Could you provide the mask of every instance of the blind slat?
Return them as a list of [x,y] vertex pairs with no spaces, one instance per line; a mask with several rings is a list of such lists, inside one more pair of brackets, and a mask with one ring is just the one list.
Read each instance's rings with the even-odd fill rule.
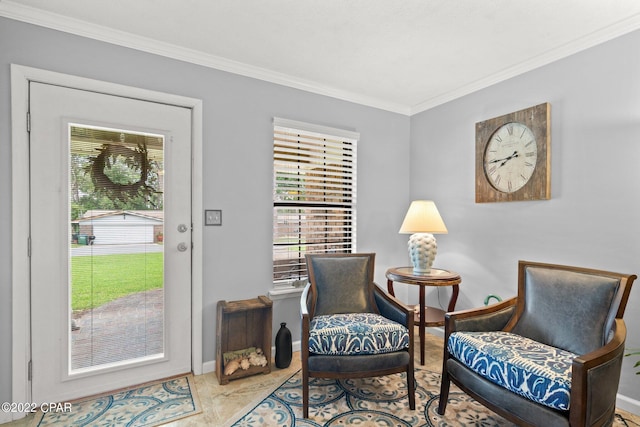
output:
[[300,123],[275,118],[274,124],[273,241],[273,282],[298,281],[307,277],[304,253],[347,253],[355,251],[356,151],[357,133],[337,131],[335,135],[318,131],[330,129],[320,126],[301,124],[300,130],[290,125]]

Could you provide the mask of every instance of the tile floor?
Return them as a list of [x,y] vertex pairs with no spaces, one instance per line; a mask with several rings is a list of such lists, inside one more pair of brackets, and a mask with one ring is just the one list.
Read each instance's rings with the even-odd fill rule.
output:
[[[274,366],[270,374],[253,376],[233,381],[223,386],[219,385],[214,372],[195,377],[197,390],[203,411],[199,414],[166,424],[166,426],[173,427],[222,426],[242,410],[259,401],[288,378],[300,369],[300,362],[299,353],[294,353],[293,361],[287,369],[279,369]],[[424,368],[436,371],[441,371],[442,345],[442,338],[430,334],[426,334],[425,342],[426,346]],[[27,427],[32,419],[28,418],[0,425],[4,427]],[[636,425],[640,425],[640,416],[625,414]],[[416,332],[416,366],[419,366],[419,345]]]
[[[279,369],[274,367],[271,373],[267,375],[258,375],[230,382],[230,383],[221,387],[218,383],[214,372],[196,377],[196,384],[203,409],[202,414],[167,424],[172,427],[193,427],[203,425],[221,426],[231,419],[244,408],[251,409],[251,405],[258,402],[292,375],[300,369],[300,362],[299,351],[293,354],[293,361],[287,369]],[[425,345],[425,369],[441,371],[442,349],[442,338],[426,334]],[[419,347],[416,332],[416,365],[419,365]]]

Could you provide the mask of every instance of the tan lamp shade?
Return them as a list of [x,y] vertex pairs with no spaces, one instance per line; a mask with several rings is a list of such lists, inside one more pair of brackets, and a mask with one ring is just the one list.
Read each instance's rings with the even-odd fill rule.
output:
[[399,233],[403,234],[424,233],[447,234],[448,232],[444,223],[434,202],[429,200],[418,200],[412,202],[402,224]]

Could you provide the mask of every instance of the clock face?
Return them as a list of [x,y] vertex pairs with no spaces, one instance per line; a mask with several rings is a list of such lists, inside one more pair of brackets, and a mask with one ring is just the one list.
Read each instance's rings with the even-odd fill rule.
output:
[[537,156],[537,145],[533,132],[525,124],[517,122],[509,122],[498,128],[492,135],[487,144],[483,159],[484,169],[487,179],[496,190],[505,193],[512,193],[523,187],[531,178],[536,168]]

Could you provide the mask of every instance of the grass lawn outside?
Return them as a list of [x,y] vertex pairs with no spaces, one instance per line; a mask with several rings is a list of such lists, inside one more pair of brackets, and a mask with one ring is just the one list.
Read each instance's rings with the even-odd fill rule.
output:
[[163,284],[163,252],[155,253],[121,254],[90,256],[75,256],[71,258],[72,294],[72,311],[94,308],[124,296],[145,291],[162,288]]

